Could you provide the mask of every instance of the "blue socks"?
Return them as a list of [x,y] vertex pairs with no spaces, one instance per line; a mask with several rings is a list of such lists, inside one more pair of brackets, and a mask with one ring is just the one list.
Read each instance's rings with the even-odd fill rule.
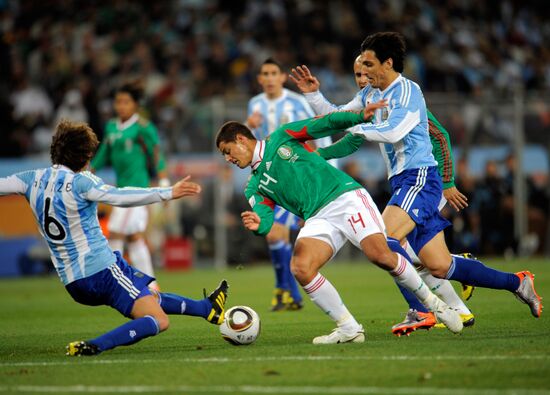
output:
[[[400,285],[396,281],[396,284],[408,304],[410,309],[413,309],[425,313],[430,312],[419,300],[414,293]],[[403,248],[397,240],[388,236],[387,243],[389,247],[392,251],[401,255],[410,263],[411,259]]]
[[296,302],[302,301],[302,297],[296,281],[290,269],[290,263],[292,255],[292,244],[282,241],[269,245],[270,256],[275,272],[276,282],[275,287],[282,289],[289,290],[292,297]]
[[168,293],[159,293],[159,303],[161,307],[166,314],[172,314],[196,316],[207,318],[212,308],[211,302],[206,298],[198,301],[174,294]]
[[91,343],[97,346],[102,352],[118,346],[126,345],[130,345],[148,337],[153,336],[159,333],[159,327],[156,319],[151,316],[146,316],[128,322],[120,326],[109,332],[89,341]]
[[466,284],[487,288],[498,289],[504,289],[513,292],[519,287],[520,281],[519,277],[512,273],[508,273],[499,271],[486,266],[478,260],[465,258],[461,256],[457,256],[453,255],[450,267],[446,277],[447,279],[459,281]]

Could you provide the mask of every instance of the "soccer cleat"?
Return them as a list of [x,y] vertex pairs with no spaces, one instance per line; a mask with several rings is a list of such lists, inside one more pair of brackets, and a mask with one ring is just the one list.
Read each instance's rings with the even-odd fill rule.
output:
[[304,307],[304,305],[302,301],[296,302],[297,301],[293,301],[287,305],[287,310],[291,311],[295,311],[300,310]]
[[517,290],[514,292],[516,297],[522,302],[529,305],[531,312],[534,317],[539,318],[541,315],[543,307],[542,303],[542,299],[537,293],[534,286],[534,275],[528,271],[523,271],[515,273],[520,279],[520,284]]
[[222,280],[218,286],[210,295],[206,296],[206,291],[207,290],[203,289],[204,297],[209,299],[212,307],[210,312],[206,319],[209,322],[216,325],[220,325],[224,320],[224,314],[225,310],[224,308],[227,297],[228,291],[229,286],[226,280]]
[[271,311],[273,312],[282,311],[286,310],[288,302],[288,301],[292,299],[289,291],[284,289],[278,288],[277,287],[274,291],[274,295],[271,302]]
[[397,324],[392,327],[392,333],[399,337],[402,335],[408,335],[412,332],[418,329],[429,329],[433,327],[437,322],[435,316],[432,312],[424,313],[426,312],[420,312],[414,309],[409,309],[404,320]]
[[101,352],[97,346],[93,344],[89,343],[85,341],[75,341],[70,343],[66,347],[66,355],[71,356],[91,356],[99,354]]
[[[461,296],[464,301],[468,301],[473,295],[474,289],[475,291],[475,286],[462,283],[461,284],[462,289],[461,294]],[[469,253],[462,253],[460,254],[456,254],[465,258],[470,259],[477,259],[473,254]]]
[[[473,314],[459,314],[462,321],[464,327],[470,327],[474,325],[475,323],[475,318]],[[439,323],[434,326],[436,328],[446,328],[446,325],[442,323]]]
[[458,333],[462,331],[463,327],[463,323],[460,314],[437,297],[431,309],[435,315],[437,321],[443,323],[450,331],[454,333]]
[[358,330],[351,333],[345,333],[342,329],[338,327],[332,330],[332,332],[328,335],[319,336],[314,338],[312,342],[314,344],[330,344],[353,343],[363,343],[365,340],[365,333],[362,326],[360,325]]

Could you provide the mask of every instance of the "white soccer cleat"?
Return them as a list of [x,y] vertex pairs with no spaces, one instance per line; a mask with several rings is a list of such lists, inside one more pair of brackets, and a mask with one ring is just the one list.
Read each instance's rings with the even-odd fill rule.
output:
[[454,333],[458,333],[462,331],[463,327],[463,323],[459,313],[453,309],[441,300],[439,298],[435,297],[434,303],[431,307],[431,309],[435,315],[438,322],[443,323],[450,331]]
[[329,335],[318,336],[313,339],[313,344],[329,344],[352,343],[363,343],[365,340],[365,333],[361,324],[357,330],[350,333],[345,333],[342,329],[338,327],[334,329]]

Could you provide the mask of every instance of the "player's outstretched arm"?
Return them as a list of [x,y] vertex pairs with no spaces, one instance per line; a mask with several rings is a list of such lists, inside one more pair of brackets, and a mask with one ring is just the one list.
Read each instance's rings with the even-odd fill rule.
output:
[[259,215],[253,211],[246,211],[241,213],[241,217],[243,224],[247,229],[255,232],[259,230],[260,226],[261,220]]
[[182,197],[196,195],[202,191],[201,186],[193,182],[187,181],[190,179],[190,175],[185,177],[178,182],[172,187],[172,199],[178,199]]
[[468,201],[467,197],[463,194],[454,186],[447,188],[443,190],[443,194],[448,203],[457,211],[459,211],[464,208],[468,207]]
[[316,77],[312,75],[310,71],[307,66],[303,65],[292,69],[289,75],[290,80],[294,82],[298,88],[302,93],[312,93],[318,91],[320,87],[320,83]]

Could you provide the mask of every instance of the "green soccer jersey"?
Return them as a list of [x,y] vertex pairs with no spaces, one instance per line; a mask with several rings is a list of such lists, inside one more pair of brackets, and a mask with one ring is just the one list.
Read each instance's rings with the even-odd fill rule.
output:
[[364,122],[363,113],[336,112],[325,116],[286,124],[274,131],[266,140],[258,141],[253,162],[251,166],[253,170],[246,188],[245,194],[252,208],[261,218],[260,228],[254,233],[264,235],[268,233],[273,223],[273,205],[278,205],[306,220],[317,213],[320,209],[344,193],[352,190],[363,188],[354,179],[329,164],[305,145],[305,141],[335,134],[347,128]]
[[[444,189],[450,188],[455,186],[454,179],[454,173],[452,153],[449,134],[430,111],[427,111],[428,119],[428,125],[430,138],[432,145],[432,152],[438,164],[438,171],[442,179]],[[326,160],[344,157],[349,155],[358,150],[365,140],[361,136],[348,133],[344,137],[334,144],[328,147],[318,149],[319,154]]]
[[93,169],[98,170],[105,166],[110,165],[115,169],[117,187],[131,186],[136,187],[149,187],[151,182],[158,172],[165,169],[165,162],[158,148],[159,141],[157,131],[154,125],[147,120],[135,115],[129,119],[121,130],[119,121],[113,119],[107,122],[104,139],[91,163]]

